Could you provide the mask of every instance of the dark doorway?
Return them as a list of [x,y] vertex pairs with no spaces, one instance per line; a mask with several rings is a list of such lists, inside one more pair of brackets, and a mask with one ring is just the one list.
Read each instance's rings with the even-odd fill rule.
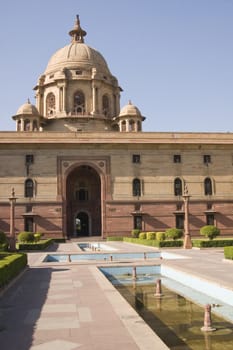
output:
[[76,230],[77,237],[78,236],[89,236],[89,219],[88,214],[87,214],[84,212],[80,212],[77,216],[75,220]]
[[[66,189],[66,194],[67,234],[69,237],[81,236],[92,236],[101,235],[101,180],[99,175],[95,169],[88,165],[80,165],[71,171],[67,178]],[[78,229],[76,226],[76,219],[77,221]]]

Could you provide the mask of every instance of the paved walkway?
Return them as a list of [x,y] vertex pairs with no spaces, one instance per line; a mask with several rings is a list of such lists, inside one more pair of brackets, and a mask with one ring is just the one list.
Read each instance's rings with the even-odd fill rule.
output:
[[[168,349],[119,294],[106,278],[102,275],[96,267],[97,263],[41,263],[42,259],[45,253],[28,253],[29,261],[29,267],[22,275],[1,297],[0,306],[0,350],[114,350],[118,349],[127,350],[150,350],[154,349],[161,350]],[[229,288],[233,289],[233,264],[223,262],[223,249],[205,250],[191,250],[175,249],[171,252],[183,255],[188,259],[163,261],[162,262],[177,268],[216,282]],[[154,251],[154,248],[135,245],[119,242],[109,242],[110,246],[121,251]],[[78,246],[73,242],[64,244],[55,245],[49,252],[64,253],[78,253]],[[140,264],[149,262],[140,261]]]

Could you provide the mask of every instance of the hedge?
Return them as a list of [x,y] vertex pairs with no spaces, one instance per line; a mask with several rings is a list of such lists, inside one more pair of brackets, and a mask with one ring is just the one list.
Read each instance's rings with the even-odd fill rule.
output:
[[24,269],[27,265],[27,255],[23,253],[12,253],[14,254],[6,253],[0,253],[0,288],[3,287],[7,284]]
[[171,240],[162,241],[152,240],[135,238],[125,237],[122,240],[126,242],[139,244],[143,245],[156,247],[160,248],[165,247],[179,247],[183,246],[183,240],[175,240],[177,241]]
[[224,247],[224,255],[225,259],[228,259],[233,260],[233,247]]
[[233,246],[233,239],[225,239],[207,240],[201,240],[195,239],[191,241],[193,242],[192,243],[193,247],[205,248],[212,247],[222,247]]
[[38,242],[34,243],[18,243],[18,249],[21,250],[42,250],[46,249],[49,245],[53,243],[54,240],[52,239],[48,239],[46,240],[42,240]]
[[105,239],[108,241],[123,241],[123,236],[110,236]]

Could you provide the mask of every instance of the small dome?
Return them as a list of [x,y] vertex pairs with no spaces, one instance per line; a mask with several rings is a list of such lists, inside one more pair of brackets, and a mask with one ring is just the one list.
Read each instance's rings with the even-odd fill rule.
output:
[[34,115],[39,115],[39,113],[35,105],[31,104],[29,100],[28,99],[28,102],[22,105],[17,111],[16,115],[31,115],[36,116]]
[[122,108],[119,115],[120,117],[125,116],[135,116],[142,117],[140,110],[134,105],[133,105],[130,100],[129,103]]

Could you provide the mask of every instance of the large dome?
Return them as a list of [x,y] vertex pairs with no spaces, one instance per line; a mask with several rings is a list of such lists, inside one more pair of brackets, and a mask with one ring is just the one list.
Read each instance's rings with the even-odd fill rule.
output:
[[46,69],[45,74],[48,74],[58,70],[62,70],[64,68],[83,68],[87,69],[96,68],[98,72],[101,72],[107,74],[111,74],[108,67],[106,62],[102,55],[97,51],[84,43],[77,42],[73,42],[68,45],[60,49],[51,57],[49,61]]

